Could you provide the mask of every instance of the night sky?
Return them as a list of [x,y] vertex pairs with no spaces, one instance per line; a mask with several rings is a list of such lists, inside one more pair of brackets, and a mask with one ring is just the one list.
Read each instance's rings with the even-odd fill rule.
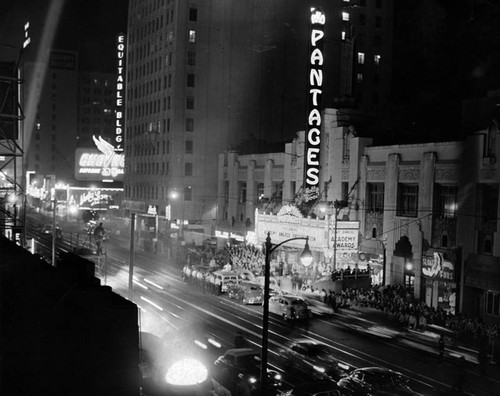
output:
[[[462,99],[485,96],[488,91],[500,89],[500,7],[497,2],[485,0],[398,0],[393,2],[395,7],[392,104],[364,135],[376,137],[376,144],[408,143],[441,140],[459,140],[472,131],[462,131],[460,123]],[[115,67],[115,55],[114,50],[116,34],[126,30],[128,0],[66,0],[54,45],[55,48],[79,51],[80,70],[113,72]],[[7,54],[5,44],[11,45],[22,41],[22,27],[28,13],[34,18],[41,18],[50,0],[0,0],[0,54],[0,60]]]

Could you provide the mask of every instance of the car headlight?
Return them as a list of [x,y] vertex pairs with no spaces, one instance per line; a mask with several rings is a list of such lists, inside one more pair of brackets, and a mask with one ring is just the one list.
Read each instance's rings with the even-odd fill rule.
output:
[[339,367],[344,370],[349,370],[350,368],[349,366],[343,363],[338,363],[338,367]]
[[323,367],[317,366],[313,366],[314,370],[315,370],[321,373],[325,373],[325,368]]
[[257,379],[254,377],[249,377],[248,381],[252,384],[253,384],[257,382]]
[[279,381],[283,378],[282,377],[280,373],[276,373],[274,377],[274,379]]

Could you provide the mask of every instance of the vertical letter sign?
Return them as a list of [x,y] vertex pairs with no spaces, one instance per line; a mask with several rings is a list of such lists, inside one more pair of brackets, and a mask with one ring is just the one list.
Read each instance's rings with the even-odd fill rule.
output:
[[124,123],[124,103],[125,85],[124,81],[125,77],[125,35],[121,34],[117,38],[117,58],[118,62],[117,67],[117,77],[116,90],[117,94],[116,99],[116,114],[115,137],[115,151],[119,152],[123,151]]
[[321,100],[323,81],[323,47],[325,16],[322,10],[318,8],[312,7],[310,17],[309,69],[309,79],[307,119],[305,139],[304,188],[304,196],[306,201],[310,201],[319,198],[320,147],[321,137]]

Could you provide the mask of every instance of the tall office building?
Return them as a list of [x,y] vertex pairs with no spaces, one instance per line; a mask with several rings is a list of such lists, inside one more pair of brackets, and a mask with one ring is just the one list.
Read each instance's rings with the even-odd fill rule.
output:
[[258,150],[291,141],[297,131],[305,129],[308,75],[308,58],[310,6],[321,7],[325,14],[323,107],[357,107],[375,115],[389,99],[392,37],[392,0],[341,0],[323,1],[279,0],[271,2],[265,0],[227,1],[131,0],[129,4],[126,74],[126,121],[125,150],[126,154],[125,207],[138,212],[154,206],[159,214],[165,214],[167,205],[171,205],[171,217],[206,223],[220,216],[216,208],[218,176],[216,166],[218,154],[228,150],[248,150],[253,142],[259,142]]
[[78,90],[78,100],[79,104],[78,109],[78,127],[77,146],[86,148],[91,147],[96,147],[92,136],[101,137],[112,142],[115,134],[115,122],[116,116],[115,112],[116,108],[115,104],[116,92],[115,86],[116,74],[90,71],[82,71],[79,73]]
[[25,170],[34,172],[38,175],[55,175],[57,180],[66,183],[74,180],[74,155],[76,147],[77,119],[77,106],[78,58],[76,52],[52,50],[47,63],[27,61],[25,65],[25,73],[26,79],[23,102],[26,106],[25,133]]

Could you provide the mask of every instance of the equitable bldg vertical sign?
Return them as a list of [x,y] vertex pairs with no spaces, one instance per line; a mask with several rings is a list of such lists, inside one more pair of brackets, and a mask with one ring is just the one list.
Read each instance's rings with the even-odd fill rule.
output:
[[124,122],[124,103],[125,85],[124,81],[125,77],[125,35],[121,34],[117,36],[117,56],[118,64],[117,71],[116,94],[116,113],[115,136],[115,151],[119,152],[123,151]]
[[304,186],[304,193],[307,201],[319,198],[320,145],[321,141],[321,102],[323,82],[323,48],[325,17],[323,11],[319,8],[312,7],[310,17],[309,73],[308,106],[305,141]]

